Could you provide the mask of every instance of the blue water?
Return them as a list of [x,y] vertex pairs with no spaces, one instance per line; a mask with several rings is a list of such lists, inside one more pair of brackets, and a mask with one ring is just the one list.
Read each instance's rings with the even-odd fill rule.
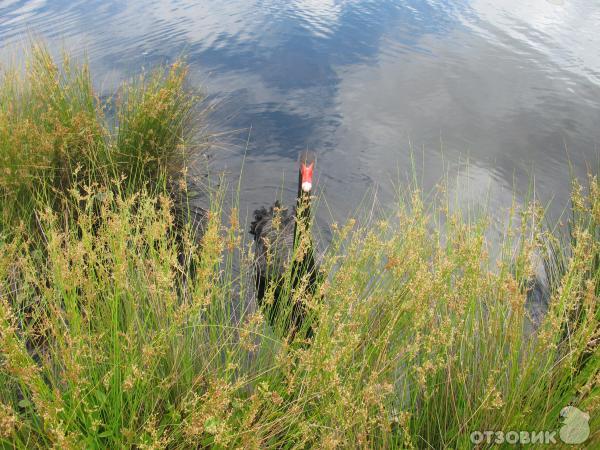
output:
[[485,0],[373,1],[299,0],[295,1],[207,0],[127,1],[0,0],[0,63],[20,57],[19,46],[31,35],[44,37],[56,53],[63,47],[90,60],[98,89],[105,94],[114,93],[120,82],[145,69],[185,55],[191,66],[191,83],[203,87],[217,107],[210,120],[213,129],[225,132],[213,154],[212,171],[224,170],[235,183],[246,154],[241,199],[243,213],[272,200],[281,189],[284,200],[291,204],[295,191],[294,161],[299,150],[308,147],[318,152],[319,191],[326,194],[319,210],[319,221],[339,220],[353,211],[364,197],[375,195],[384,207],[394,200],[394,186],[414,164],[425,189],[432,189],[446,168],[458,182],[461,202],[486,202],[494,211],[509,207],[514,189],[521,200],[532,181],[541,200],[553,200],[553,211],[560,212],[568,196],[570,171],[581,177],[597,163],[600,129],[600,6],[589,0]]

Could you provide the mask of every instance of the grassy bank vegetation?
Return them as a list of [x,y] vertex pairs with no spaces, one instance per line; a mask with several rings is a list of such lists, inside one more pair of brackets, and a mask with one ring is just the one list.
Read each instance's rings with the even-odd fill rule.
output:
[[[201,235],[176,218],[170,179],[185,171],[186,151],[194,145],[193,119],[198,100],[184,89],[185,66],[180,64],[146,75],[123,87],[109,108],[95,96],[87,69],[65,61],[59,69],[43,48],[34,46],[25,72],[4,72],[0,90],[0,440],[5,447],[110,448],[350,448],[471,448],[470,433],[477,430],[557,430],[561,426],[560,409],[571,404],[591,414],[589,447],[600,444],[600,362],[598,357],[600,272],[600,183],[592,176],[583,188],[574,182],[568,237],[561,240],[541,229],[541,211],[534,205],[514,212],[518,225],[508,227],[500,256],[492,256],[485,236],[490,225],[484,214],[470,219],[450,212],[444,195],[424,197],[417,189],[407,189],[392,216],[334,226],[334,237],[321,263],[322,279],[313,298],[306,298],[315,332],[311,343],[290,342],[269,329],[260,311],[252,307],[252,249],[235,211],[223,211],[222,192],[211,195],[210,210]],[[550,306],[541,322],[532,326],[526,303],[535,270],[535,255],[544,255],[549,274]]]

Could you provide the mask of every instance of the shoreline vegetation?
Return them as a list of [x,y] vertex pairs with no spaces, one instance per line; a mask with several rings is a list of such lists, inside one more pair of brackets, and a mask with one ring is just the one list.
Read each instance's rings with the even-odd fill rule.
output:
[[[334,236],[321,261],[319,283],[313,296],[305,290],[287,290],[289,296],[307,295],[307,323],[315,324],[313,338],[289,340],[272,331],[260,311],[244,300],[254,296],[253,248],[234,208],[224,211],[223,189],[206,193],[210,206],[204,215],[192,205],[187,170],[190,155],[201,150],[208,138],[196,130],[201,99],[185,87],[186,65],[181,63],[146,74],[123,86],[110,105],[95,96],[87,66],[64,61],[58,66],[43,45],[33,44],[24,71],[4,69],[0,86],[0,441],[5,448],[472,448],[471,433],[491,431],[558,431],[564,424],[563,409],[571,404],[590,415],[588,449],[600,444],[600,303],[600,182],[592,175],[583,187],[574,179],[567,238],[555,237],[543,227],[543,210],[534,204],[514,212],[498,256],[492,257],[485,235],[490,226],[485,213],[472,217],[450,212],[443,192],[427,197],[414,187],[401,194],[394,214],[363,223],[355,221],[332,227]],[[538,259],[544,260],[549,301],[545,315],[531,318]]]

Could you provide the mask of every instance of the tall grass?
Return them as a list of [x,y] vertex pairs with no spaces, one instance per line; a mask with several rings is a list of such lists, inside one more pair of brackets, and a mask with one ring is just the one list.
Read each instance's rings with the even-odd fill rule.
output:
[[[59,67],[43,44],[34,43],[28,52],[24,74],[19,68],[8,69],[3,73],[0,86],[0,163],[3,171],[0,180],[0,195],[3,201],[0,207],[0,216],[5,227],[24,222],[31,222],[35,203],[38,199],[57,207],[66,191],[76,185],[108,185],[111,180],[122,178],[125,182],[118,185],[130,192],[135,192],[149,183],[158,188],[165,181],[168,174],[173,174],[182,169],[189,154],[194,130],[192,115],[200,99],[184,90],[186,67],[180,63],[142,76],[121,88],[116,98],[108,102],[101,102],[93,88],[88,66],[73,64],[66,54]],[[106,119],[107,108],[113,120]]]
[[[321,263],[317,291],[299,288],[282,291],[307,303],[315,334],[309,344],[299,345],[270,330],[260,310],[253,309],[253,255],[235,210],[223,212],[223,191],[214,195],[201,238],[188,227],[177,233],[167,184],[155,185],[189,137],[187,123],[193,103],[183,87],[183,65],[127,88],[119,102],[118,131],[105,123],[84,68],[57,69],[43,51],[30,65],[43,73],[24,80],[10,74],[3,83],[0,147],[3,197],[0,242],[0,439],[5,447],[116,448],[357,448],[472,448],[471,431],[559,430],[563,406],[574,405],[590,414],[592,433],[586,443],[591,449],[600,442],[598,265],[600,210],[599,184],[592,176],[587,190],[574,185],[570,239],[560,243],[539,226],[540,211],[534,205],[520,212],[519,228],[510,228],[500,256],[491,256],[486,234],[490,226],[484,214],[473,220],[449,212],[444,196],[428,200],[415,188],[400,197],[395,214],[369,222],[334,226],[334,238]],[[548,313],[531,329],[527,303],[536,254],[547,255],[551,297]],[[33,89],[41,76],[55,89]],[[32,217],[35,232],[13,232],[15,226],[26,230]]]

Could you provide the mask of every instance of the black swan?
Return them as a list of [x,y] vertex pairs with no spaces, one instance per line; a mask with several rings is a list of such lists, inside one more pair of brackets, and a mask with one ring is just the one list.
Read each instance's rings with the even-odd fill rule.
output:
[[[254,212],[254,220],[251,224],[250,232],[254,237],[256,249],[256,278],[257,300],[269,323],[275,330],[282,326],[284,332],[293,338],[302,327],[306,314],[306,306],[303,301],[292,301],[304,295],[294,295],[298,289],[305,289],[310,296],[314,294],[317,281],[317,270],[312,239],[310,235],[310,211],[312,196],[313,176],[316,159],[313,151],[304,151],[300,153],[297,201],[294,213],[291,214],[277,202],[268,209],[264,207]],[[311,337],[313,332],[310,326],[305,330],[307,339]],[[271,288],[273,295],[269,295]]]

